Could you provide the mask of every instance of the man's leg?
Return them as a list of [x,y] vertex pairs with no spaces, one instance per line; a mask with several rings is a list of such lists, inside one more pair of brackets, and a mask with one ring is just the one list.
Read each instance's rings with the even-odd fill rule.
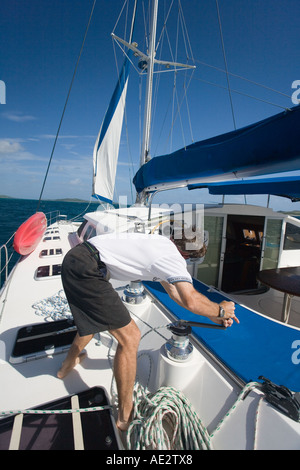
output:
[[66,358],[63,362],[60,370],[58,371],[57,376],[58,378],[62,379],[85,357],[85,353],[81,354],[86,345],[90,342],[94,335],[89,335],[80,337],[77,333],[69,350]]
[[115,337],[118,342],[117,350],[114,361],[114,373],[117,385],[119,405],[119,409],[117,425],[120,430],[126,430],[130,423],[131,415],[133,408],[133,390],[136,376],[137,358],[137,353],[140,340],[140,332],[133,319],[129,324],[122,328],[109,331]]
[[[109,331],[115,337],[118,342],[117,350],[115,355],[114,364],[114,373],[117,385],[119,404],[119,409],[117,425],[121,430],[126,430],[130,423],[130,419],[133,407],[133,390],[136,374],[137,353],[140,340],[140,331],[135,323],[132,319],[129,324],[119,329]],[[89,335],[81,337],[77,334],[70,348],[66,358],[57,374],[58,378],[62,379],[81,361],[82,357],[81,353],[84,348],[92,339],[94,335]]]

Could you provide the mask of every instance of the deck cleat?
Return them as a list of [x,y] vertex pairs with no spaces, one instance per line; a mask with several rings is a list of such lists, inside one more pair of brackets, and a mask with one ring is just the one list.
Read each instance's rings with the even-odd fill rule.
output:
[[268,379],[260,375],[259,379],[263,381],[261,388],[265,395],[266,400],[276,408],[283,413],[289,417],[297,422],[300,422],[300,392],[295,393],[286,387],[282,385],[277,385]]

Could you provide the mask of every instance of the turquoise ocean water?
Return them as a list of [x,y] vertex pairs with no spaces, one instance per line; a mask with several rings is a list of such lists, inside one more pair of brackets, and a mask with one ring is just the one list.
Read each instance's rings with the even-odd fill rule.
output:
[[[38,203],[38,200],[12,199],[0,198],[0,247],[7,242],[7,241],[23,222],[36,212]],[[38,210],[46,214],[48,219],[48,214],[53,211],[58,211],[62,214],[66,215],[68,219],[74,218],[81,214],[85,213],[86,209],[93,211],[97,209],[98,205],[93,203],[88,208],[89,202],[82,202],[46,201],[42,201]],[[15,263],[19,256],[20,255],[14,254],[11,260],[10,267]],[[8,245],[10,255],[14,251],[12,247],[13,237]],[[3,250],[1,250],[1,270],[3,270],[4,262]],[[82,220],[81,216],[78,220]],[[2,281],[3,279],[3,272],[2,274]]]

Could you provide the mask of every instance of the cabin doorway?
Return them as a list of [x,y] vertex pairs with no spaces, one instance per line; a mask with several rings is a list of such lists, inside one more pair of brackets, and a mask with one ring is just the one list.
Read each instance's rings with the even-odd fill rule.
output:
[[262,246],[265,218],[260,216],[228,215],[226,233],[226,247],[223,256],[223,271],[221,287],[223,291],[228,293],[239,292],[248,292],[255,291],[258,287],[257,277],[260,267],[262,252]]

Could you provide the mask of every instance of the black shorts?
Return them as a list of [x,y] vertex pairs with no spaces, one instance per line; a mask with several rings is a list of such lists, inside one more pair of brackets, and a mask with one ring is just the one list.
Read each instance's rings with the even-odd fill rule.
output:
[[108,272],[106,266],[100,259],[100,257],[93,254],[89,247],[84,244],[76,246],[69,251],[64,258],[62,265],[62,281],[64,289],[79,336],[85,336],[107,330],[119,329],[130,323],[131,319],[130,315],[119,296],[113,288],[108,279]]

